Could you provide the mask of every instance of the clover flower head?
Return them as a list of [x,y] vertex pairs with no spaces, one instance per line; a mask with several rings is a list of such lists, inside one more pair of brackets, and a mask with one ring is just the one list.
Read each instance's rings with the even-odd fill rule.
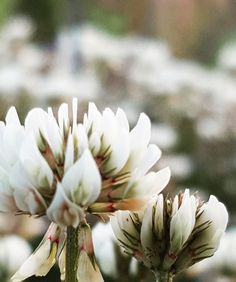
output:
[[5,123],[0,121],[0,145],[2,149],[0,153],[0,210],[4,212],[13,212],[17,214],[29,214],[37,217],[47,216],[52,223],[43,240],[37,249],[21,267],[12,279],[17,282],[33,275],[41,276],[46,275],[58,258],[63,279],[64,268],[63,263],[65,255],[65,229],[70,226],[79,231],[81,237],[78,243],[81,247],[78,258],[78,266],[77,275],[79,280],[98,281],[102,281],[102,277],[95,262],[92,245],[91,231],[86,222],[87,214],[97,214],[112,213],[118,210],[128,210],[137,211],[143,209],[152,195],[160,192],[168,183],[170,176],[170,172],[168,168],[155,172],[148,172],[161,156],[161,152],[157,146],[149,144],[151,132],[151,124],[149,119],[145,114],[141,114],[136,125],[131,130],[125,114],[120,108],[115,114],[109,107],[100,113],[94,103],[90,103],[82,122],[78,122],[77,100],[75,98],[72,103],[72,114],[69,113],[69,106],[65,103],[60,106],[56,117],[50,107],[47,111],[40,108],[34,108],[27,115],[22,125],[20,121],[15,108],[11,107],[6,116]]
[[8,111],[5,122],[0,122],[0,144],[3,149],[0,153],[0,195],[1,211],[8,212],[24,213],[37,216],[47,215],[50,220],[62,226],[77,226],[85,217],[87,213],[109,213],[118,210],[138,210],[144,207],[150,196],[161,191],[169,181],[170,173],[168,168],[155,172],[148,172],[161,156],[159,148],[153,144],[149,144],[151,128],[150,120],[145,114],[141,114],[136,126],[130,131],[128,121],[124,112],[120,109],[115,113],[107,107],[101,114],[93,103],[89,104],[88,112],[80,124],[77,120],[77,100],[74,98],[72,110],[72,123],[69,118],[69,108],[67,104],[63,104],[59,107],[57,119],[50,107],[47,112],[40,108],[32,109],[28,114],[23,125],[20,122],[16,111],[13,107]]
[[111,220],[114,233],[125,252],[133,256],[151,270],[157,275],[167,275],[172,276],[178,273],[196,263],[206,258],[213,256],[219,245],[220,240],[226,228],[228,218],[228,214],[224,205],[220,202],[214,196],[210,196],[209,201],[205,204],[195,195],[190,195],[188,188],[184,193],[179,193],[173,200],[169,197],[164,198],[162,194],[154,197],[144,211],[138,212],[118,211]]

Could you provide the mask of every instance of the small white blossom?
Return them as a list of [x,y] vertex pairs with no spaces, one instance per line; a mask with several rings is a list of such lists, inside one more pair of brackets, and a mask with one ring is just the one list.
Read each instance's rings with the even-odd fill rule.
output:
[[133,256],[139,261],[143,262],[149,269],[156,273],[167,273],[170,275],[174,275],[181,271],[202,260],[213,255],[217,249],[221,238],[226,228],[228,220],[228,214],[224,205],[212,195],[207,203],[202,203],[196,196],[190,195],[189,190],[185,190],[185,193],[179,193],[173,200],[168,197],[164,198],[162,194],[154,197],[147,206],[145,210],[137,213],[120,211],[115,214],[111,221],[114,233],[125,252]]
[[0,257],[0,276],[1,278],[1,273],[6,273],[10,277],[20,266],[24,261],[29,256],[31,252],[31,248],[29,244],[23,239],[15,235],[8,235],[10,236],[5,236],[0,238],[0,250],[1,248]]
[[102,272],[107,275],[111,277],[117,277],[117,269],[115,251],[115,237],[112,231],[110,224],[107,224],[100,222],[95,225],[95,226],[92,231],[93,231],[93,237],[95,253],[98,262]]

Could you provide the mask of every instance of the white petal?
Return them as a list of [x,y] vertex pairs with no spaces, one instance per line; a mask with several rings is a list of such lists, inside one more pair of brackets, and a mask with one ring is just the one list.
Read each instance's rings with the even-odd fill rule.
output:
[[150,144],[148,147],[146,154],[144,157],[137,170],[137,174],[143,175],[147,173],[150,168],[159,160],[161,156],[161,152],[159,148],[155,145],[154,144]]
[[51,187],[53,180],[53,174],[51,170],[51,169],[46,161],[42,156],[36,144],[35,140],[31,134],[25,138],[25,139],[22,144],[22,146],[20,152],[20,160],[30,179],[34,186],[38,188],[44,187],[49,188]]
[[63,281],[65,280],[66,262],[66,248],[64,247],[59,257],[58,264],[60,271],[61,277],[59,278]]
[[139,233],[136,228],[133,221],[132,216],[132,214],[128,211],[122,211],[122,215],[121,213],[119,214],[123,216],[117,216],[117,219],[119,223],[121,229],[122,229],[129,233],[132,237],[137,239],[138,241],[139,239]]
[[126,115],[122,109],[118,108],[117,112],[116,113],[116,118],[118,122],[120,127],[123,128],[127,131],[129,131],[129,123],[127,119]]
[[61,134],[60,129],[54,116],[53,115],[49,115],[45,127],[46,136],[45,136],[48,143],[53,153],[53,154],[58,161],[61,160],[62,156],[63,138]]
[[40,142],[41,141],[40,132],[41,131],[43,135],[46,135],[45,128],[46,123],[48,118],[48,114],[43,110],[40,108],[33,108],[27,115],[25,121],[25,128],[27,132],[29,132],[33,131],[36,138],[37,142]]
[[205,223],[209,223],[209,227],[200,232],[199,236],[196,239],[193,244],[194,246],[198,246],[207,243],[211,249],[212,255],[218,247],[220,240],[221,237],[225,231],[228,221],[228,213],[226,208],[223,203],[219,202],[215,196],[210,196],[209,202],[202,206],[203,210],[203,211],[201,215],[199,217],[196,224],[196,227],[198,227]]
[[117,211],[110,219],[111,224],[113,232],[119,243],[123,248],[124,246],[129,249],[130,249],[131,253],[133,251],[134,247],[131,241],[130,242],[130,237],[127,236],[122,228],[120,224],[122,221],[123,215],[123,211]]
[[165,188],[169,181],[170,177],[170,172],[169,168],[165,168],[157,172],[150,172],[144,176],[136,180],[134,180],[134,183],[131,182],[130,187],[125,194],[124,198],[132,198],[144,196],[151,196],[159,193]]
[[164,223],[164,201],[163,194],[159,194],[161,195],[158,195],[156,204],[155,208],[154,219],[154,230],[156,235],[159,240],[163,239]]
[[123,168],[127,161],[129,156],[130,149],[129,136],[127,131],[125,130],[120,130],[119,135],[119,136],[113,144],[111,144],[111,152],[108,160],[105,164],[103,168],[103,172],[104,174],[108,173],[108,175],[114,175],[116,174]]
[[24,168],[20,162],[19,162],[17,163],[16,163],[12,170],[9,178],[10,184],[14,190],[13,195],[14,193],[14,198],[17,206],[21,211],[25,211],[30,213],[31,214],[35,214],[39,213],[44,212],[46,208],[46,204],[42,196],[32,184]]
[[68,136],[66,148],[65,157],[64,172],[67,172],[69,168],[73,165],[74,161],[74,147],[73,138],[71,134],[68,135]]
[[3,141],[2,148],[3,152],[2,153],[4,154],[5,160],[10,166],[14,164],[18,158],[19,154],[19,147],[20,149],[22,143],[25,136],[25,134],[24,130],[22,126],[16,126],[12,124],[11,124],[7,126],[6,127],[3,136],[2,143]]
[[89,150],[85,150],[82,156],[67,172],[64,176],[62,181],[62,185],[65,190],[67,195],[70,195],[71,198],[75,203],[83,205],[88,205],[92,203],[96,200],[100,193],[101,187],[101,177],[96,164]]
[[1,167],[0,168],[0,188],[1,192],[7,195],[11,196],[13,194],[13,190],[10,184],[9,179],[9,174],[6,170]]
[[[51,250],[51,242],[48,240],[46,240],[25,262],[20,268],[14,275],[11,279],[14,282],[19,282],[26,279],[27,278],[38,273],[39,269],[44,265],[48,258]],[[51,268],[54,263],[52,264],[48,264],[45,269],[43,275],[46,275]]]
[[124,172],[129,171],[131,171],[138,167],[144,158],[147,153],[147,147],[150,140],[151,132],[151,124],[149,119],[146,115],[142,113],[140,116],[138,121],[135,127],[131,130],[130,135],[130,142],[131,146],[130,151],[130,155],[128,161],[125,166],[123,170]]
[[58,183],[55,195],[47,211],[47,215],[49,219],[61,226],[70,226],[77,227],[82,219],[84,218],[84,214],[82,209],[78,206],[70,201],[66,195],[61,184],[59,183]]
[[77,277],[78,281],[89,282],[104,282],[100,271],[97,265],[93,266],[89,257],[85,251],[83,249],[80,253],[78,261]]
[[136,125],[131,131],[130,133],[131,143],[132,143],[134,147],[146,147],[148,144],[150,140],[151,134],[151,124],[150,120],[146,114],[142,113],[140,116]]
[[64,128],[66,129],[68,128],[70,123],[69,121],[68,108],[68,104],[64,103],[59,107],[58,114],[58,123],[61,130],[61,134],[62,133]]
[[143,220],[142,221],[141,232],[140,237],[141,235],[141,243],[145,250],[153,249],[154,235],[154,227],[153,225],[154,221],[153,204],[154,206],[157,200],[157,197],[154,197],[156,198],[152,199],[147,206],[147,207],[144,212]]
[[211,221],[215,228],[225,230],[228,222],[228,213],[223,203],[219,202],[217,198],[215,196],[211,195],[208,202],[204,205],[204,210],[202,214],[199,218],[197,223],[199,225],[209,220]]
[[100,136],[101,134],[101,122],[102,116],[100,112],[98,110],[95,104],[93,103],[89,103],[88,110],[88,115],[85,114],[83,123],[87,131],[87,132],[92,129],[92,131],[96,131]]
[[175,253],[179,251],[182,247],[189,237],[194,227],[195,223],[196,211],[197,207],[196,204],[195,197],[189,195],[189,190],[186,189],[184,194],[180,208],[178,209],[172,218],[170,224],[170,251],[171,253]]
[[75,151],[76,149],[77,154],[76,158],[77,160],[88,147],[88,138],[85,130],[82,124],[78,124],[78,126],[75,126],[73,133],[74,141]]
[[114,143],[118,137],[118,124],[115,116],[113,112],[110,108],[106,108],[103,112],[102,118],[103,134],[103,149],[106,150],[107,148],[108,147]]
[[93,155],[94,156],[96,157],[100,151],[101,147],[101,136],[96,132],[92,132],[91,136],[90,134],[89,143],[89,147]]
[[21,126],[21,125],[17,112],[15,107],[11,107],[8,111],[5,119],[6,120],[6,124],[8,125],[11,124],[15,126]]

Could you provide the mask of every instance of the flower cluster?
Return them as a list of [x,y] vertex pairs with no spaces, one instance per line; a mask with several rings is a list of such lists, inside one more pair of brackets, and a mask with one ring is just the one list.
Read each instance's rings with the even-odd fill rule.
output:
[[179,193],[173,200],[169,197],[164,198],[162,194],[155,196],[145,210],[137,213],[125,211],[120,211],[111,219],[112,227],[120,245],[125,252],[133,256],[155,273],[157,277],[164,275],[173,276],[183,270],[200,261],[213,255],[217,249],[221,238],[226,228],[228,218],[228,214],[224,205],[212,195],[207,203],[201,202],[197,196],[191,195],[188,189],[183,193]]
[[[151,126],[149,118],[143,112],[131,130],[125,113],[119,108],[115,114],[109,107],[100,113],[93,103],[89,104],[88,113],[85,114],[82,122],[77,122],[77,100],[73,99],[71,124],[68,104],[63,104],[59,107],[57,119],[50,107],[47,112],[40,108],[30,110],[22,126],[14,106],[7,112],[5,123],[0,121],[0,211],[39,216],[47,216],[52,223],[39,246],[12,278],[14,282],[21,281],[33,275],[45,276],[58,259],[62,281],[65,277],[65,270],[71,268],[71,274],[76,269],[77,281],[104,281],[95,260],[91,229],[85,220],[88,214],[102,215],[118,212],[112,219],[113,230],[120,244],[126,252],[142,262],[159,277],[168,276],[165,280],[195,263],[214,254],[227,225],[228,215],[225,207],[212,195],[207,203],[201,202],[197,196],[190,195],[189,190],[178,194],[173,200],[168,197],[164,198],[162,194],[158,195],[168,183],[170,176],[168,167],[156,172],[150,170],[162,155],[157,145],[150,144]],[[73,260],[69,259],[74,251]],[[76,240],[70,243],[71,237]]]
[[35,108],[29,112],[23,126],[20,122],[14,106],[8,111],[5,122],[0,123],[0,184],[0,211],[9,212],[24,213],[37,216],[47,215],[50,220],[62,226],[72,226],[77,227],[85,217],[87,213],[109,213],[118,210],[139,210],[144,206],[150,196],[161,191],[169,181],[170,173],[168,168],[155,172],[148,172],[160,157],[161,153],[158,147],[149,143],[151,130],[150,119],[142,113],[136,125],[131,131],[125,113],[119,108],[115,114],[107,107],[101,114],[92,102],[81,124],[77,122],[77,100],[73,99],[73,121],[70,125],[68,105],[63,103],[58,110],[58,119],[55,118],[50,107],[47,112],[39,108]]
[[[13,281],[20,281],[34,274],[38,276],[46,275],[60,256],[59,264],[63,265],[66,239],[65,228],[71,226],[81,229],[79,243],[81,249],[78,255],[78,279],[84,282],[89,273],[102,281],[101,274],[96,266],[91,241],[90,229],[86,224],[86,217],[87,213],[96,214],[111,213],[118,210],[130,210],[137,211],[144,208],[147,202],[153,194],[159,193],[168,183],[170,176],[168,167],[157,172],[149,172],[150,168],[157,162],[162,154],[156,145],[150,144],[151,124],[149,119],[145,114],[141,114],[136,125],[130,130],[128,121],[124,112],[120,109],[115,113],[107,107],[101,114],[93,103],[89,104],[88,112],[80,124],[77,120],[77,100],[74,98],[72,108],[72,124],[70,120],[70,116],[67,104],[63,104],[59,107],[57,120],[50,107],[47,112],[40,108],[33,109],[28,114],[23,125],[20,122],[15,108],[13,107],[7,112],[5,123],[0,121],[0,210],[4,212],[13,212],[17,214],[27,214],[37,216],[47,216],[52,222],[44,238],[39,246],[13,277]],[[61,267],[62,279],[65,268]],[[89,246],[85,243],[89,241]]]

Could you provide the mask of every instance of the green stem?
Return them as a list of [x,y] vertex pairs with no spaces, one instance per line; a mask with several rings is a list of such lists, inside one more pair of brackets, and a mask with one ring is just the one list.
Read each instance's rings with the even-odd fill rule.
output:
[[68,227],[67,228],[67,232],[66,251],[66,269],[65,282],[77,282],[77,279],[76,274],[78,265],[77,264],[79,250],[78,249],[78,228],[74,228],[70,226]]
[[156,281],[157,282],[172,282],[173,280],[173,275],[171,273],[163,272],[157,272],[155,273]]

